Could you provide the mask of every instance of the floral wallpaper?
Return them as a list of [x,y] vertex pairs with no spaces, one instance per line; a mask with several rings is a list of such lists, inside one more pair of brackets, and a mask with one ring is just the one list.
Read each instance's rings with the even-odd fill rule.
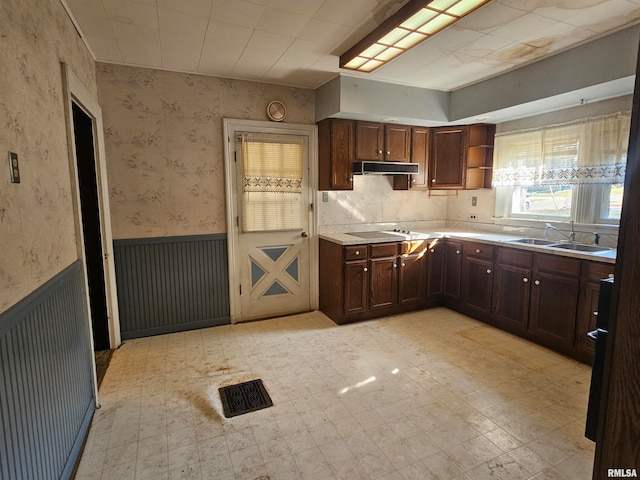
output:
[[286,123],[314,124],[314,91],[281,86],[107,64],[97,64],[99,100],[103,110],[113,235],[115,239],[192,235],[221,233],[226,231],[225,211],[223,118],[266,120],[266,106],[272,99],[282,100],[287,107]]
[[[0,5],[0,63],[2,70],[0,77],[0,223],[0,313],[19,301],[72,263],[78,258],[76,243],[64,97],[63,92],[61,62],[65,62],[93,96],[97,98],[95,63],[74,28],[59,0],[1,0]],[[8,151],[18,153],[22,183],[12,185],[6,161]]]

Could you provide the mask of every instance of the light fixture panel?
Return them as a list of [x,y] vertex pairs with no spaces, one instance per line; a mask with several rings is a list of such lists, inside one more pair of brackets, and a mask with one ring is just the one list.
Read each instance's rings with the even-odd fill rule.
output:
[[408,0],[404,6],[381,24],[373,31],[340,57],[340,67],[367,73],[371,72],[449,26],[464,16],[490,1],[488,0]]

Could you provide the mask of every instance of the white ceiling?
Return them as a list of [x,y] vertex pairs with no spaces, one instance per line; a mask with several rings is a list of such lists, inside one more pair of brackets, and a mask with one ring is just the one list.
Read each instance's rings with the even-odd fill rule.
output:
[[[337,57],[404,4],[406,0],[61,0],[68,5],[96,61],[133,65],[310,88],[317,88],[340,73]],[[640,21],[640,0],[493,0],[457,23],[371,74],[348,74],[386,82],[450,91],[519,67]]]

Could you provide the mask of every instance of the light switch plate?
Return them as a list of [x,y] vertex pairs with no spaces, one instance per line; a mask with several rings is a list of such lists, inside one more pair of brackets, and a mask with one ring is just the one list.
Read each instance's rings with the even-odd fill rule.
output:
[[477,206],[477,196],[472,196],[472,206]]
[[324,191],[326,192],[322,192],[322,202],[328,202],[328,192]]
[[8,155],[10,170],[11,179],[11,183],[20,183],[20,175],[18,157],[17,153],[9,152]]

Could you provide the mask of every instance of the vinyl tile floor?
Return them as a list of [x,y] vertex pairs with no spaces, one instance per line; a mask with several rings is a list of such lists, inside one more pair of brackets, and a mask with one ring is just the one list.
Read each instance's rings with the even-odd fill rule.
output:
[[[278,480],[282,479],[491,480],[590,480],[595,445],[583,436],[590,377],[589,367],[452,311],[438,308],[338,327],[320,312],[126,341],[114,354],[99,392],[100,407],[95,413],[76,480],[119,479]],[[227,419],[223,415],[218,388],[261,377],[273,401],[272,407]]]

